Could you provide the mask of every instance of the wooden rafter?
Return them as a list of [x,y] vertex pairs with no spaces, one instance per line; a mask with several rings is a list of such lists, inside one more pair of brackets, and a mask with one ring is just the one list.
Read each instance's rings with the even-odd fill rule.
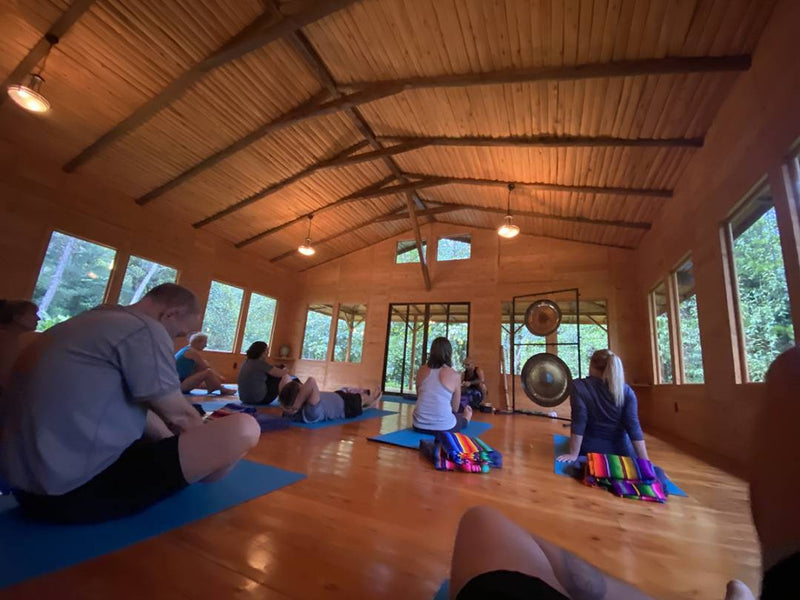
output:
[[411,193],[409,192],[405,193],[407,207],[414,233],[416,245],[420,261],[420,265],[426,291],[431,289],[431,282],[425,253],[423,250],[423,243],[419,223],[416,214],[415,205]]
[[305,220],[311,215],[317,215],[328,210],[353,202],[360,200],[360,197],[352,197],[361,193],[368,193],[378,189],[396,179],[393,174],[378,182],[365,187],[351,194],[308,213],[299,216],[291,220],[261,232],[235,244],[236,248],[242,248],[280,231],[295,224]]
[[[209,168],[230,155],[243,149],[269,133],[304,120],[322,116],[345,110],[350,114],[358,106],[394,95],[410,89],[482,85],[539,81],[562,81],[598,78],[728,71],[744,71],[750,67],[750,56],[664,58],[532,69],[518,69],[493,72],[438,76],[347,85],[357,90],[351,94],[341,95],[341,87],[333,83],[336,94],[332,100],[322,101],[318,98],[300,105],[269,123],[264,125],[195,165],[141,198],[139,202],[149,201]],[[355,118],[356,124],[377,151],[382,147],[360,113]]]
[[[422,218],[435,215],[464,210],[472,207],[465,205],[461,205],[452,204],[448,205],[439,206],[416,212],[417,218]],[[393,212],[376,218],[376,223],[389,222],[409,219],[410,215],[405,211],[395,211]]]
[[92,6],[95,0],[74,0],[70,5],[49,28],[45,35],[41,37],[28,53],[3,81],[0,90],[0,106],[8,96],[5,92],[9,85],[21,82],[38,64],[47,53],[51,46],[50,41],[46,38],[53,36],[57,38],[63,37],[77,20]]
[[72,172],[112,143],[144,123],[166,106],[178,98],[190,87],[211,71],[269,43],[281,38],[298,29],[352,4],[356,0],[308,0],[301,3],[293,13],[282,18],[278,17],[271,11],[266,11],[214,53],[193,66],[173,81],[162,91],[68,162],[64,167],[65,171]]

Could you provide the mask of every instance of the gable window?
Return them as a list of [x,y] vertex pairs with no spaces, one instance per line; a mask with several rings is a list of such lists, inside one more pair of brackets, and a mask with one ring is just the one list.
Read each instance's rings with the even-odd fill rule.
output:
[[471,256],[471,234],[459,235],[440,238],[437,245],[437,261],[448,261],[469,259]]
[[[403,240],[397,242],[395,261],[396,264],[414,263],[419,263],[420,259],[415,240]],[[422,243],[422,251],[424,255],[427,251],[426,242],[423,238]]]
[[177,270],[173,268],[139,257],[131,255],[128,261],[124,278],[118,301],[122,305],[129,305],[138,302],[149,291],[155,287],[164,283],[174,283],[177,278]]
[[208,349],[223,352],[233,352],[238,328],[244,291],[243,289],[216,281],[212,281],[202,327],[202,331],[208,335]]

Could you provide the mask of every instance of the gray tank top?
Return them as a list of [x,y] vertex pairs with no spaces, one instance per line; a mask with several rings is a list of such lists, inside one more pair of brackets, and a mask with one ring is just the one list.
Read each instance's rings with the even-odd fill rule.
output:
[[442,431],[448,430],[455,426],[457,421],[452,409],[453,392],[446,388],[439,379],[440,369],[431,369],[429,374],[421,383],[418,390],[418,396],[413,415],[413,425],[418,428]]

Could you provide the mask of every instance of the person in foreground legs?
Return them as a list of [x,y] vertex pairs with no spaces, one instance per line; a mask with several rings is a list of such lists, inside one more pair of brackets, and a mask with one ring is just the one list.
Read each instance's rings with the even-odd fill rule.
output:
[[200,318],[199,303],[190,291],[174,284],[165,284],[152,289],[140,302],[129,307],[101,306],[51,328],[37,339],[17,360],[8,391],[0,403],[0,474],[7,479],[24,512],[34,518],[64,523],[97,522],[133,514],[195,482],[216,480],[227,472],[258,440],[261,428],[253,417],[240,413],[206,424],[182,394],[172,355],[172,340],[195,328]]

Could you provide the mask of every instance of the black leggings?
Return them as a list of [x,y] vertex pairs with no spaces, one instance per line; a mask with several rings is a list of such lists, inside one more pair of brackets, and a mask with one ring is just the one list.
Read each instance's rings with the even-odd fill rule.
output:
[[453,433],[458,432],[466,428],[469,422],[463,415],[455,414],[457,422],[453,427],[447,430],[431,430],[415,427],[414,425],[413,430],[419,433],[431,434],[434,435],[440,431],[450,432]]

